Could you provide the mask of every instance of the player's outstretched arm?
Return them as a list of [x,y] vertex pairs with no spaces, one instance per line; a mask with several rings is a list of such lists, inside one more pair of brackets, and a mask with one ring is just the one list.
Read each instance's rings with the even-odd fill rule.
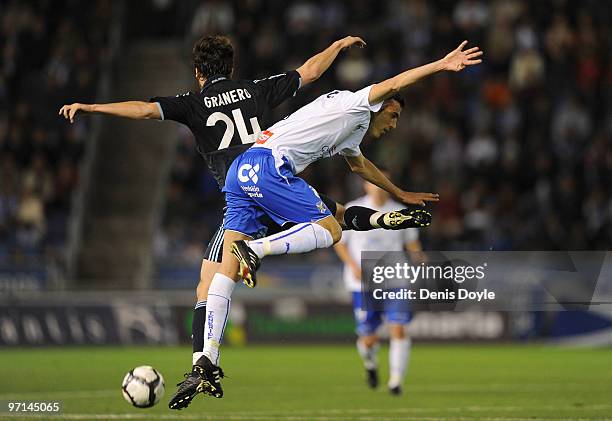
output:
[[99,104],[87,104],[75,103],[68,105],[64,105],[59,111],[59,115],[61,115],[73,123],[77,113],[98,113],[134,119],[161,119],[158,103],[153,102],[131,101],[126,102]]
[[394,185],[374,164],[362,155],[353,157],[349,156],[344,156],[352,171],[357,174],[362,178],[372,183],[385,190],[398,200],[406,204],[420,205],[424,206],[426,201],[439,201],[439,195],[434,193],[417,193],[407,192]]
[[310,58],[301,66],[297,70],[301,78],[301,86],[304,86],[318,79],[330,66],[336,58],[339,52],[354,45],[357,45],[362,48],[366,46],[366,44],[360,37],[349,36],[336,41],[323,51]]
[[374,85],[370,91],[368,99],[370,104],[375,104],[389,98],[408,86],[429,75],[442,71],[453,71],[457,72],[462,70],[468,66],[477,65],[483,61],[477,57],[482,56],[483,52],[477,46],[463,51],[463,48],[467,45],[468,41],[463,41],[457,48],[449,53],[443,58],[434,62],[412,69],[406,71],[396,76]]

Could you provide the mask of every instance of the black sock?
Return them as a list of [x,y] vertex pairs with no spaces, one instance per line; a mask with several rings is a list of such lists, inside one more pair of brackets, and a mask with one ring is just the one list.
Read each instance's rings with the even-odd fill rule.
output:
[[350,206],[345,210],[344,217],[344,222],[348,230],[362,231],[366,231],[378,228],[373,226],[370,221],[370,217],[378,211],[372,209],[360,206]]
[[204,345],[204,334],[206,311],[206,301],[201,301],[197,303],[193,313],[192,326],[192,336],[193,352],[202,352]]

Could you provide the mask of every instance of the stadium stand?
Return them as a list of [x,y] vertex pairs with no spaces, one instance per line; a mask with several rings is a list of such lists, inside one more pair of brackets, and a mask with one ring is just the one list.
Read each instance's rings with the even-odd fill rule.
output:
[[0,265],[4,271],[17,271],[21,268],[41,268],[42,276],[49,276],[54,269],[61,272],[66,262],[66,249],[73,194],[79,182],[79,166],[83,156],[91,120],[83,119],[72,125],[67,125],[54,113],[48,112],[69,99],[85,102],[94,100],[100,76],[101,65],[108,53],[108,31],[112,17],[110,1],[100,0],[89,2],[75,2],[1,1],[2,16],[0,31],[0,48],[2,55],[0,62]]

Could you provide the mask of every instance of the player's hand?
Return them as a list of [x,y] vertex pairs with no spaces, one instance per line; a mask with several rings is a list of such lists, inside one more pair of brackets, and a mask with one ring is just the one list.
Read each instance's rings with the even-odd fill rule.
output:
[[462,51],[469,41],[465,40],[454,50],[449,53],[442,59],[444,64],[444,70],[453,71],[457,72],[462,70],[466,67],[478,64],[482,62],[482,60],[477,58],[482,56],[483,52],[477,46],[464,51]]
[[60,109],[58,114],[69,120],[73,124],[75,116],[79,111],[83,112],[87,112],[89,105],[85,104],[78,103],[74,103],[70,105],[65,105]]
[[367,45],[363,39],[359,37],[352,36],[348,36],[338,41],[341,49],[349,48],[354,45],[357,45],[358,47],[363,48]]
[[353,276],[357,279],[361,279],[362,273],[360,266],[356,263],[354,263],[354,264],[350,266]]
[[419,193],[407,192],[403,191],[397,195],[397,199],[406,204],[425,206],[425,202],[435,202],[439,201],[439,195],[436,193]]

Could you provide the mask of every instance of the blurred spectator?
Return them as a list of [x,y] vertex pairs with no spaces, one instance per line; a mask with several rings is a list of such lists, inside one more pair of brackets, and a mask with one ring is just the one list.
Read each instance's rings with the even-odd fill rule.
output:
[[57,111],[67,95],[83,102],[93,101],[97,83],[99,61],[106,47],[110,20],[109,0],[98,0],[85,3],[8,0],[0,3],[0,128],[0,260],[18,262],[24,254],[28,255],[27,263],[37,267],[45,263],[53,264],[65,254],[51,249],[56,246],[60,251],[65,245],[67,226],[71,209],[71,198],[78,179],[77,168],[82,152],[78,138],[83,139],[88,133],[88,119],[81,120],[78,125],[67,125],[57,118]]
[[198,38],[204,34],[219,33],[231,33],[233,28],[235,18],[232,6],[227,2],[218,0],[202,1],[195,11],[191,25],[191,38]]
[[16,216],[17,228],[17,243],[27,249],[34,251],[42,240],[46,226],[43,202],[39,195],[35,192],[33,187],[25,185],[20,198]]
[[467,164],[473,168],[477,168],[483,166],[492,166],[498,157],[498,148],[495,141],[485,129],[481,129],[481,131],[477,134],[468,142],[464,158]]

